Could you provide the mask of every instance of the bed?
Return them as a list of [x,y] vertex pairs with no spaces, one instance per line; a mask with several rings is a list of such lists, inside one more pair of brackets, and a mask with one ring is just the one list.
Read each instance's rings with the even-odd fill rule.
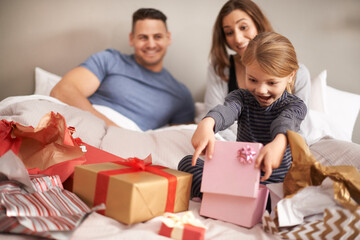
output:
[[[152,154],[153,163],[176,169],[178,163],[185,155],[192,154],[193,150],[190,140],[193,133],[196,128],[196,124],[173,126],[167,126],[160,129],[143,132],[130,120],[108,108],[101,106],[94,106],[100,111],[123,128],[107,127],[104,122],[88,112],[76,108],[65,104],[49,96],[51,89],[61,77],[36,67],[36,88],[33,95],[9,97],[0,102],[0,118],[17,122],[23,125],[36,126],[42,117],[50,111],[57,112],[64,116],[67,125],[75,127],[74,137],[79,137],[83,141],[93,146],[124,158],[132,157],[145,158],[148,154]],[[302,127],[302,133],[307,142],[313,155],[317,161],[324,165],[348,165],[353,166],[360,170],[360,145],[351,141],[352,132],[360,109],[360,95],[352,94],[326,86],[326,71],[324,71],[312,80],[313,100],[311,104],[309,114]],[[63,238],[83,239],[168,239],[158,235],[162,217],[157,217],[148,221],[128,226],[96,213],[92,213],[70,234]],[[189,208],[202,223],[207,227],[205,239],[279,239],[282,235],[265,232],[261,223],[250,229],[245,228],[221,221],[203,217],[199,215],[200,203],[190,200]],[[204,114],[204,103],[196,102],[196,122],[198,122]],[[11,239],[23,239],[28,237],[5,235]],[[342,101],[353,104],[348,108],[338,106],[345,106]],[[223,136],[216,134],[217,140],[224,140]]]

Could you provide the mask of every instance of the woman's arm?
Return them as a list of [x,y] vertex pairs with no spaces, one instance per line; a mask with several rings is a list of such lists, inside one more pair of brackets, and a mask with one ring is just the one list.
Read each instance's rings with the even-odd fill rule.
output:
[[205,94],[205,105],[207,113],[209,111],[216,106],[220,104],[223,104],[226,96],[227,96],[228,92],[228,87],[227,82],[223,81],[219,76],[217,76],[211,64],[210,63],[208,67],[207,78],[207,82]]
[[[205,111],[207,112],[211,110],[213,108],[220,104],[224,104],[225,98],[227,96],[228,92],[228,83],[222,80],[214,71],[213,67],[210,63],[208,67],[207,78],[207,82],[205,94]],[[225,139],[229,141],[236,141],[237,124],[235,123],[227,129],[224,130],[220,132],[220,135]]]
[[309,107],[311,95],[311,79],[309,71],[304,64],[299,64],[299,68],[296,74],[294,89],[294,94],[303,100],[307,107]]

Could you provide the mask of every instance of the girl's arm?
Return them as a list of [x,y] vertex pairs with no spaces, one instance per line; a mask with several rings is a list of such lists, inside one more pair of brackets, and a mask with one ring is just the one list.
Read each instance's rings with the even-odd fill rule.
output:
[[191,141],[195,151],[192,158],[192,165],[194,166],[196,163],[198,157],[206,152],[208,158],[211,159],[214,150],[215,136],[214,131],[215,121],[214,119],[210,117],[206,117],[199,123],[197,128],[193,136]]
[[214,149],[215,137],[215,133],[231,126],[238,117],[241,112],[243,104],[242,100],[243,94],[241,90],[237,91],[234,91],[227,95],[224,105],[219,105],[209,111],[205,118],[199,123],[197,128],[192,138],[192,144],[195,149],[192,160],[192,165],[196,165],[196,161],[200,154],[204,154],[206,149],[207,157],[211,160]]
[[272,173],[272,169],[278,168],[282,162],[283,156],[287,146],[287,138],[285,134],[281,133],[277,134],[273,141],[272,141],[264,146],[261,150],[256,160],[255,165],[256,168],[260,168],[264,171],[264,175],[261,179],[261,181],[265,181],[266,180],[270,177]]
[[288,130],[294,131],[296,132],[300,130],[300,125],[303,119],[305,118],[307,110],[306,106],[303,101],[299,99],[295,99],[272,123],[270,132],[273,139],[272,141],[264,146],[257,157],[255,166],[260,167],[265,173],[261,180],[264,181],[268,179],[272,173],[272,169],[278,168],[282,162],[283,156],[287,146],[287,138],[285,134]]

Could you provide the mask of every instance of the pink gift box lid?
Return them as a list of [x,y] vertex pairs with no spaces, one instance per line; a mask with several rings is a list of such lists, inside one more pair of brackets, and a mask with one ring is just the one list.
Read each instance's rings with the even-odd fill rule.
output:
[[[201,192],[206,192],[239,196],[257,198],[260,179],[260,169],[256,169],[254,166],[256,157],[263,146],[261,143],[239,142],[215,141],[214,151],[212,159],[205,158],[202,182],[201,188]],[[252,162],[243,162],[239,156],[239,150],[244,149],[250,150],[250,154],[253,158]]]

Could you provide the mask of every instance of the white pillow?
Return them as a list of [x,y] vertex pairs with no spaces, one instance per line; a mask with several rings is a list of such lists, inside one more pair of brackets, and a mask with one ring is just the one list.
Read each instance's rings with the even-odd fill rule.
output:
[[309,146],[324,137],[327,136],[337,139],[352,142],[352,134],[359,111],[360,107],[360,95],[355,94],[343,91],[327,86],[326,81],[327,73],[325,69],[316,77],[311,80],[311,100],[307,115],[301,126],[301,131]]
[[34,94],[40,95],[44,95],[49,96],[52,89],[61,79],[62,77],[52,73],[46,71],[38,67],[36,67],[35,70],[35,90]]
[[339,124],[331,120],[328,115],[322,112],[317,111],[309,109],[306,117],[302,123],[301,128],[301,134],[305,139],[308,145],[311,145],[317,142],[321,139],[325,137],[329,137],[341,140],[347,141],[351,141],[351,135],[349,139],[349,137],[345,130],[339,126]]
[[349,92],[343,91],[327,86],[326,89],[326,100],[325,111],[326,115],[333,124],[339,127],[342,131],[345,137],[344,141],[351,141],[354,127],[360,110],[360,95],[351,93]]

